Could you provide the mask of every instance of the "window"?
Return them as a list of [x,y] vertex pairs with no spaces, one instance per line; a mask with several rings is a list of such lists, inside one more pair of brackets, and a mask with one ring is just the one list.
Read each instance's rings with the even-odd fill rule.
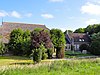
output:
[[84,41],[84,39],[81,40]]
[[79,41],[82,41],[80,38]]
[[84,39],[79,39],[80,43],[81,41],[84,42]]

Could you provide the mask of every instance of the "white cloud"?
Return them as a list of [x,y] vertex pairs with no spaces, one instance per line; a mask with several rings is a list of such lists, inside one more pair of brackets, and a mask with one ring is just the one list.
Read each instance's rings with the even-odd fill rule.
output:
[[63,2],[65,0],[48,0],[51,2]]
[[96,24],[100,23],[97,19],[90,19],[86,21],[86,24],[89,25]]
[[44,18],[51,19],[55,17],[51,14],[42,14],[40,15]]
[[88,2],[86,4],[81,7],[81,11],[82,13],[86,13],[92,15],[100,15],[100,5],[99,4],[95,4]]
[[8,16],[8,13],[2,10],[0,12],[0,17],[3,17]]
[[16,11],[12,11],[10,15],[13,17],[17,18],[21,18],[21,15]]
[[32,15],[32,13],[28,13],[24,14],[25,13],[22,14],[16,11],[12,11],[8,12],[3,10],[0,10],[0,17],[11,17],[18,18],[27,17],[31,17]]

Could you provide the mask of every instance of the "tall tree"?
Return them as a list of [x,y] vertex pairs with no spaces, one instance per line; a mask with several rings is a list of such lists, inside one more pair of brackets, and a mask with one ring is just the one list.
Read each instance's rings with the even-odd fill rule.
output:
[[90,35],[94,34],[92,33],[96,33],[100,32],[100,24],[92,24],[94,25],[89,25],[85,28],[85,32],[89,32]]
[[59,58],[63,58],[64,56],[64,52],[65,48],[64,50],[65,46],[65,38],[64,34],[61,30],[57,29],[51,29],[50,31],[51,35],[51,39],[54,45],[54,47],[56,50],[56,57]]
[[78,29],[77,29],[73,32],[76,33],[85,33],[85,28],[80,28]]
[[[30,51],[31,42],[30,39],[30,32],[28,30],[24,32],[23,30],[19,28],[20,29],[15,29],[11,32],[10,36],[9,49],[10,50],[15,54],[13,55],[29,55]],[[28,51],[29,51],[29,52],[28,53]]]
[[30,55],[32,51],[31,50],[31,34],[29,30],[25,30],[27,31],[24,31],[22,38],[23,37],[22,41],[23,40],[22,45],[23,49],[22,47],[23,53],[24,55],[29,56]]
[[90,50],[89,51],[93,54],[100,55],[100,32],[96,33],[94,33],[91,38],[92,40],[91,44],[90,45]]
[[[53,50],[53,45],[50,38],[50,33],[47,30],[41,29],[40,28],[37,28],[35,29],[31,32],[31,41],[32,41],[32,47],[34,51],[33,52],[36,52],[36,49],[37,51],[41,49],[42,50],[42,55],[44,55],[42,56],[42,59],[44,59],[45,57],[43,57],[43,56],[46,56],[46,54],[47,52],[52,52],[52,51],[48,51],[48,50]],[[48,57],[50,57],[50,55],[49,55],[50,53],[48,53]],[[41,52],[39,52],[39,55]],[[33,54],[36,54],[36,53],[33,53]],[[47,49],[47,51],[45,49]],[[35,55],[33,57],[34,58]],[[34,60],[35,62],[36,60]],[[51,55],[52,56],[52,55]],[[40,56],[41,57],[41,56]],[[36,57],[37,58],[37,57]],[[40,59],[40,58],[39,58]],[[38,59],[37,60],[38,60]]]

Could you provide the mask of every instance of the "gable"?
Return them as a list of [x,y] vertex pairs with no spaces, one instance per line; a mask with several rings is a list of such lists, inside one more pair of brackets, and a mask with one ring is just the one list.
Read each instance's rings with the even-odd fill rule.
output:
[[[74,40],[74,42],[90,42],[91,40],[88,34],[84,33],[71,33],[66,35],[70,36],[69,37],[69,38]],[[72,40],[71,39],[71,41],[72,41]]]

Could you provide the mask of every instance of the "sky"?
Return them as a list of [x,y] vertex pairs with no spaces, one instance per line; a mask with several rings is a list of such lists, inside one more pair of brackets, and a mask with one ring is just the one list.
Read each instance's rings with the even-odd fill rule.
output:
[[79,28],[83,28],[88,26],[90,24],[96,24],[100,23],[100,0],[1,0],[0,3],[0,23],[2,23],[2,19],[3,17],[3,21],[8,22],[21,22],[25,23],[40,24],[45,24],[49,29],[56,28],[63,30],[61,31],[69,30],[73,30],[73,31]]

